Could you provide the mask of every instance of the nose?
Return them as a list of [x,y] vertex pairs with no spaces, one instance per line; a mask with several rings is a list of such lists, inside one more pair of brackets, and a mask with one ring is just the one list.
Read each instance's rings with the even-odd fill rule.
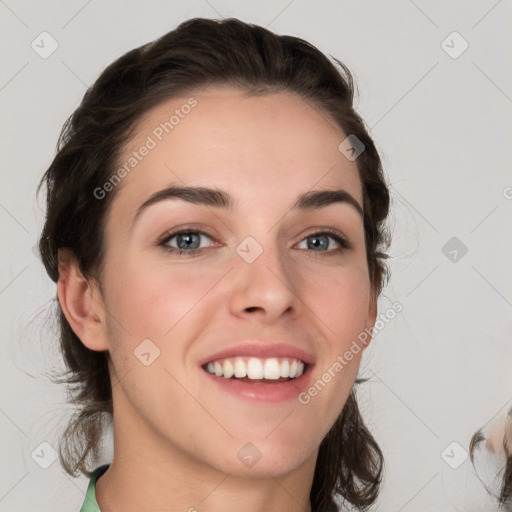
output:
[[249,315],[256,316],[269,324],[284,315],[290,318],[300,314],[303,304],[299,296],[298,277],[286,253],[286,249],[281,249],[273,245],[265,244],[261,253],[252,263],[235,253],[235,265],[232,273],[230,300],[230,307],[233,315],[245,318]]

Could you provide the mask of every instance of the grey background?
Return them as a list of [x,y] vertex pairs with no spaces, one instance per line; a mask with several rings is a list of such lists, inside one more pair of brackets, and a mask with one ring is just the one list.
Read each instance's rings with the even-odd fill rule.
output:
[[[379,303],[382,313],[398,300],[404,310],[377,335],[363,359],[360,375],[372,379],[358,389],[363,413],[385,454],[386,472],[381,497],[375,511],[431,512],[495,510],[469,460],[463,461],[472,434],[510,404],[512,393],[510,334],[512,330],[512,229],[512,143],[511,1],[387,1],[250,1],[216,0],[131,2],[91,0],[47,2],[0,0],[1,68],[0,74],[1,150],[0,222],[2,235],[0,293],[2,343],[0,415],[1,448],[0,511],[77,511],[83,500],[88,480],[69,478],[52,458],[53,447],[72,410],[66,403],[65,390],[49,382],[49,373],[62,368],[51,322],[46,321],[55,289],[33,249],[44,220],[44,194],[37,203],[34,188],[52,159],[62,124],[106,65],[133,47],[150,41],[191,17],[235,17],[304,38],[348,65],[357,79],[360,95],[356,103],[381,153],[393,196],[391,266],[392,278]],[[58,49],[45,60],[30,47],[45,30],[58,42]],[[456,59],[447,54],[463,48],[457,36],[446,39],[455,30],[470,46]],[[110,458],[111,439],[106,441],[105,462]],[[462,243],[468,250],[462,257]]]

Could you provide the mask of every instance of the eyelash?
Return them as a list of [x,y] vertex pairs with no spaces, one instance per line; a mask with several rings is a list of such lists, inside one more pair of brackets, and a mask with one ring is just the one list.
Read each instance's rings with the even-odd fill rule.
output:
[[[195,229],[182,229],[176,232],[166,233],[164,237],[156,244],[166,251],[179,256],[185,255],[188,256],[194,256],[199,253],[203,252],[206,248],[185,249],[180,249],[166,245],[170,240],[177,236],[184,234],[196,234],[203,235],[213,240],[213,237],[202,231]],[[314,232],[307,235],[298,242],[301,242],[313,236],[328,235],[338,243],[341,247],[325,251],[314,251],[310,249],[306,249],[307,251],[315,253],[318,252],[330,256],[344,252],[344,251],[352,248],[352,246],[348,240],[341,234],[335,230],[327,228],[321,231]]]

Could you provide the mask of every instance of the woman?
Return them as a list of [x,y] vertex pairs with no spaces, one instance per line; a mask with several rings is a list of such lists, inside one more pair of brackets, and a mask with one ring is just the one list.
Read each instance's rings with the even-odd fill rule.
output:
[[[337,510],[336,500],[364,511],[377,500],[384,458],[358,411],[354,388],[362,354],[370,340],[377,313],[377,298],[387,277],[384,262],[388,238],[384,224],[389,209],[389,195],[376,149],[353,105],[353,83],[349,70],[339,61],[339,70],[310,43],[235,20],[191,19],[155,41],[127,53],[103,72],[64,127],[57,155],[40,183],[47,186],[47,216],[39,247],[49,276],[57,283],[62,345],[73,402],[81,408],[66,430],[60,450],[61,463],[68,474],[91,477],[82,511],[180,510],[311,511]],[[100,440],[112,419],[115,451],[111,464],[98,467]]]

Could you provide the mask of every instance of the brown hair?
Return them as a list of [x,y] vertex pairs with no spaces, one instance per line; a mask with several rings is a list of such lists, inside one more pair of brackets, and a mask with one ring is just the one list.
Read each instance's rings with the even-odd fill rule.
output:
[[[376,294],[380,294],[388,274],[384,251],[389,245],[389,235],[384,224],[388,212],[390,199],[377,150],[362,120],[353,108],[354,84],[350,71],[337,59],[338,68],[312,44],[295,37],[275,34],[261,27],[235,19],[217,20],[195,18],[182,23],[175,29],[152,42],[130,51],[108,66],[86,93],[80,105],[65,123],[59,139],[57,154],[39,184],[47,187],[46,221],[39,242],[40,253],[47,272],[53,281],[58,282],[58,250],[65,247],[72,252],[83,275],[99,281],[105,252],[104,226],[107,212],[116,192],[115,188],[99,201],[92,192],[114,175],[122,149],[145,112],[163,100],[211,85],[236,85],[250,93],[286,91],[312,102],[334,120],[346,135],[355,135],[365,146],[356,161],[362,185],[365,239],[370,279]],[[59,449],[61,464],[70,475],[77,476],[79,471],[89,476],[98,457],[105,424],[112,419],[112,393],[108,367],[108,352],[92,351],[85,347],[70,327],[57,300],[61,349],[68,370],[63,381],[69,385],[71,401],[79,407],[65,430]],[[314,511],[333,508],[336,493],[361,510],[365,510],[377,499],[382,475],[383,455],[378,445],[366,427],[360,414],[353,389],[339,417],[321,444],[310,497]]]

